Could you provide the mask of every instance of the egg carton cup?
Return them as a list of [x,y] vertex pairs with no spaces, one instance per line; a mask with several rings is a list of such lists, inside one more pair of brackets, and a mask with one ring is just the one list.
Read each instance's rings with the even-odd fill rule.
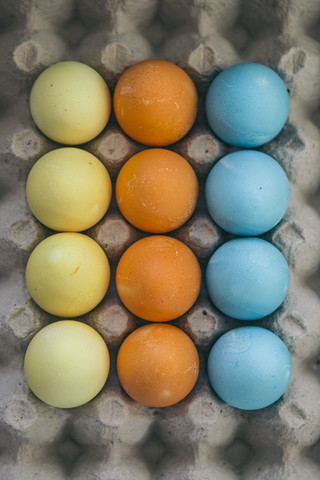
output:
[[[1,372],[0,407],[0,478],[4,480],[152,480],[284,480],[319,479],[320,471],[320,357],[320,276],[319,272],[320,254],[320,148],[319,144],[320,98],[320,5],[318,1],[206,0],[124,0],[120,2],[108,0],[13,0],[9,2],[2,0],[0,4],[0,50],[2,61],[0,67],[0,131],[1,279],[0,368]],[[111,283],[107,295],[94,310],[78,319],[94,327],[108,343],[111,359],[111,370],[106,385],[96,398],[84,406],[69,410],[50,407],[37,399],[28,388],[23,373],[23,359],[26,348],[35,333],[57,318],[45,313],[29,297],[24,276],[27,259],[37,244],[53,232],[42,225],[33,217],[26,203],[25,186],[27,176],[34,162],[45,153],[60,146],[47,138],[36,128],[30,116],[28,103],[31,86],[43,69],[55,62],[72,59],[86,63],[102,74],[112,91],[121,73],[129,66],[145,58],[163,58],[177,63],[193,78],[199,93],[199,109],[196,124],[185,138],[168,148],[184,156],[196,171],[200,184],[199,202],[195,213],[185,225],[170,234],[186,243],[196,253],[203,271],[214,249],[234,237],[222,231],[209,217],[204,200],[204,181],[213,164],[224,155],[236,150],[220,141],[210,129],[204,115],[204,98],[209,84],[219,72],[235,63],[250,61],[260,62],[274,69],[284,81],[290,94],[290,113],[286,126],[276,138],[259,149],[275,158],[284,169],[290,181],[291,197],[287,213],[275,228],[262,236],[280,249],[289,263],[291,278],[289,293],[283,304],[272,314],[260,321],[240,322],[227,317],[217,310],[209,300],[204,282],[197,302],[187,313],[172,323],[185,331],[195,341],[200,357],[200,375],[195,387],[188,397],[177,405],[160,409],[145,407],[126,396],[117,379],[115,365],[119,345],[129,333],[146,322],[134,317],[121,303],[116,293],[114,275],[118,260],[128,246],[146,234],[132,227],[120,214],[114,198],[105,217],[86,233],[103,247],[111,263]],[[244,325],[257,325],[270,329],[284,341],[293,356],[293,375],[289,387],[281,399],[271,406],[257,411],[238,410],[224,403],[208,385],[206,364],[211,345],[226,331]],[[81,147],[96,155],[106,166],[114,183],[121,166],[134,154],[146,147],[133,141],[121,132],[113,113],[106,129],[95,139]]]

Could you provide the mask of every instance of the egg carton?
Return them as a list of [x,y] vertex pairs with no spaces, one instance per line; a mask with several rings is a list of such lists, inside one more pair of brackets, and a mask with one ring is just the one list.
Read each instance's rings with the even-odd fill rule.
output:
[[[1,42],[0,89],[1,119],[0,137],[1,172],[0,187],[1,209],[1,281],[0,368],[2,377],[0,411],[0,479],[5,480],[152,480],[283,480],[320,479],[320,383],[320,297],[320,218],[320,145],[319,141],[320,53],[320,5],[318,0],[223,0],[95,0],[1,0],[0,5]],[[177,405],[161,409],[145,407],[131,400],[120,387],[115,368],[117,351],[124,338],[137,327],[146,323],[127,311],[117,296],[114,278],[117,262],[127,247],[145,234],[132,227],[119,213],[114,198],[106,215],[96,226],[86,232],[103,247],[111,263],[111,284],[105,299],[92,311],[79,319],[94,327],[107,342],[111,357],[111,369],[107,383],[100,394],[88,404],[74,409],[56,409],[41,402],[30,392],[23,375],[23,358],[27,345],[38,330],[57,318],[45,313],[31,300],[26,287],[24,273],[28,256],[39,242],[52,233],[33,217],[26,203],[25,184],[29,169],[40,156],[58,146],[39,132],[30,118],[28,99],[32,84],[45,67],[62,60],[78,60],[90,65],[103,75],[112,90],[122,72],[129,66],[145,58],[162,58],[175,62],[190,74],[197,87],[200,98],[196,124],[185,138],[169,147],[187,159],[196,171],[200,184],[200,195],[196,212],[186,224],[171,234],[191,247],[198,257],[203,271],[214,250],[232,237],[214,224],[205,208],[203,188],[207,173],[218,159],[236,149],[221,142],[210,130],[204,115],[204,98],[209,84],[220,71],[238,62],[255,61],[270,66],[282,77],[290,94],[290,112],[288,122],[280,134],[260,150],[274,157],[284,168],[290,181],[291,197],[288,211],[280,223],[263,237],[281,250],[291,267],[291,284],[287,298],[277,311],[260,321],[240,322],[224,316],[209,301],[204,282],[198,300],[190,311],[171,323],[183,329],[195,341],[200,357],[200,374],[196,386],[188,397]],[[248,324],[266,327],[281,337],[290,350],[293,362],[293,375],[288,390],[274,405],[258,411],[237,410],[221,401],[209,386],[205,369],[209,351],[216,338],[230,329]],[[129,139],[120,129],[113,115],[107,127],[97,138],[81,147],[96,155],[106,166],[114,183],[120,168],[132,155],[146,147]]]

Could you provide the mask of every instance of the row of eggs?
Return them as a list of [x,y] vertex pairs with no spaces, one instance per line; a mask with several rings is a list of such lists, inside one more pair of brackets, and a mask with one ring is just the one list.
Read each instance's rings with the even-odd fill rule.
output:
[[[167,237],[154,236],[143,239],[130,247],[120,260],[117,271],[117,289],[122,302],[136,315],[151,321],[167,321],[179,316],[189,309],[198,296],[201,280],[199,264],[192,251],[182,243]],[[124,131],[133,138],[148,145],[167,145],[181,139],[192,126],[196,116],[197,96],[191,79],[175,65],[161,61],[145,61],[127,70],[116,87],[114,101],[116,117]],[[99,221],[109,206],[111,195],[111,183],[107,171],[95,157],[79,149],[65,148],[51,152],[38,161],[30,173],[27,184],[27,194],[29,205],[39,220],[53,229],[80,231]],[[63,233],[48,238],[34,250],[27,265],[27,284],[31,294],[38,304],[51,313],[66,317],[80,315],[94,307],[106,293],[110,274],[108,261],[102,249],[89,238],[79,234]],[[179,227],[192,215],[197,201],[198,183],[192,168],[182,157],[165,149],[152,149],[133,156],[122,169],[117,180],[116,194],[119,207],[126,219],[140,229],[154,233],[163,233]],[[84,143],[97,135],[107,123],[111,109],[109,92],[92,69],[76,62],[63,62],[47,69],[37,80],[32,90],[30,102],[32,115],[39,128],[52,139],[68,144]],[[256,218],[261,229],[261,214],[267,213],[262,223],[264,231],[273,227],[281,218],[287,207],[289,188],[284,172],[274,160],[260,152],[248,151],[229,155],[216,165],[209,176],[206,187],[208,210],[219,225],[233,233],[256,236],[256,226],[245,225],[246,214],[250,224],[254,217],[245,198],[245,213],[233,212],[235,207],[225,203],[233,214],[233,223],[241,224],[253,231],[238,232],[218,221],[219,213],[213,213],[220,201],[221,190],[209,186],[216,181],[225,189],[223,196],[229,193],[233,161],[235,178],[241,170],[253,186],[251,208],[257,209],[257,183],[262,197]],[[223,299],[215,298],[209,286],[209,294],[218,307],[228,315],[223,303],[230,304],[230,291],[240,290],[237,285],[230,285],[230,277],[237,284],[248,269],[248,247],[252,251],[249,269],[258,277],[265,266],[270,266],[263,289],[269,289],[262,305],[251,305],[246,287],[237,296],[245,305],[238,305],[239,318],[261,318],[275,309],[287,294],[288,274],[286,262],[275,247],[259,239],[237,239],[244,244],[232,245],[237,274],[223,279],[225,268],[231,268],[230,252],[225,253],[222,247],[214,254],[207,268],[207,282],[224,288],[213,288]],[[118,360],[119,380],[132,398],[151,406],[169,405],[183,398],[192,388],[199,373],[195,346],[183,332],[169,325],[154,324],[140,328],[128,337],[128,345],[131,336],[148,327],[160,332],[170,327],[180,332],[189,346],[187,358],[194,360],[182,371],[191,373],[189,380],[181,383],[183,395],[171,398],[170,390],[156,387],[156,400],[147,399],[150,385],[132,392],[128,383],[139,384],[130,371],[132,360],[124,362],[126,375],[119,372],[119,360],[126,340],[120,350]],[[252,77],[259,70],[256,85],[267,87],[281,80],[269,68],[255,64],[242,64]],[[223,399],[240,408],[261,408],[267,404],[258,401],[240,403],[225,396],[210,374],[214,369],[210,353],[208,367],[209,378],[216,391]],[[36,350],[36,364],[30,362],[33,340],[26,354],[25,366],[28,383],[36,394],[37,387],[34,383],[39,356]],[[207,95],[207,114],[210,125],[223,140],[244,147],[215,130],[212,114],[217,101],[210,107],[214,94],[212,84]],[[92,110],[84,116],[71,107],[81,104],[78,94],[84,98],[83,105],[106,110],[100,117]],[[67,85],[77,69],[84,81],[80,90]],[[269,405],[282,394],[287,385],[289,375],[282,375],[281,394],[276,388]],[[273,335],[271,343],[279,339],[266,330],[249,327],[249,335]],[[101,122],[93,135],[87,127],[91,115]],[[260,136],[257,144],[247,143],[248,147],[257,146],[274,137],[278,131],[269,138]],[[90,293],[84,278],[94,272]],[[57,376],[64,381],[62,371],[55,374],[56,393],[59,389]],[[259,179],[252,177],[252,170],[258,172],[263,169]],[[147,342],[147,335],[143,332],[144,343],[154,344],[154,337]],[[58,329],[59,324],[82,324],[68,321],[54,323]],[[66,206],[70,206],[71,215],[65,219]],[[173,369],[178,375],[174,379],[175,389],[181,372]],[[290,358],[280,356],[287,366]],[[140,378],[147,378],[140,366]],[[90,138],[81,137],[85,129]],[[169,112],[170,122],[164,121]],[[242,198],[239,193],[235,206]],[[125,353],[124,358],[130,358],[130,353]],[[276,188],[271,191],[276,178]],[[216,264],[221,266],[219,274]],[[84,261],[88,254],[89,262]],[[224,335],[216,344],[223,341]],[[68,298],[70,292],[74,298]]]
[[[148,321],[170,321],[186,313],[195,302],[200,291],[201,281],[200,265],[193,251],[179,240],[167,236],[153,235],[142,239],[132,244],[121,257],[116,270],[116,285],[119,296],[124,304],[134,315]],[[41,308],[54,315],[62,317],[75,317],[85,314],[94,308],[104,297],[108,289],[110,278],[110,269],[107,257],[103,250],[92,238],[79,233],[67,232],[52,235],[39,243],[30,256],[26,268],[26,280],[28,289],[32,297]],[[246,237],[232,240],[219,247],[213,254],[207,266],[206,277],[209,295],[215,305],[225,314],[240,320],[256,320],[267,316],[280,306],[288,292],[290,277],[288,265],[284,257],[278,249],[268,242],[259,238]]]
[[[73,408],[84,404],[93,399],[102,389],[108,377],[110,361],[107,345],[97,331],[82,322],[71,320],[62,320],[50,324],[38,332],[29,344],[25,357],[24,366],[27,381],[32,391],[43,401],[50,405],[61,408]],[[279,399],[288,386],[291,373],[291,358],[286,346],[277,336],[268,330],[258,327],[240,327],[227,332],[219,338],[210,351],[207,367],[209,380],[216,393],[225,401],[235,407],[248,410],[264,408]],[[199,359],[196,347],[190,338],[180,329],[172,325],[160,323],[152,323],[137,329],[126,338],[120,347],[117,358],[117,372],[121,385],[130,397],[141,404],[151,407],[167,407],[180,401],[188,395],[196,383],[199,371]]]
[[[114,111],[119,124],[125,133],[138,142],[152,146],[163,146],[172,144],[185,136],[195,122],[198,103],[197,91],[190,77],[178,66],[168,61],[154,59],[140,62],[127,69],[120,78],[116,86],[113,99]],[[217,76],[209,87],[206,99],[206,112],[209,124],[218,137],[227,143],[245,148],[252,148],[263,145],[275,137],[285,124],[289,109],[289,96],[283,81],[274,71],[263,65],[255,63],[242,63],[229,68]],[[111,96],[106,82],[96,71],[84,64],[69,61],[56,64],[48,68],[38,77],[31,91],[30,103],[31,113],[36,124],[45,135],[59,143],[70,145],[76,145],[90,141],[104,129],[109,120],[111,109]]]
[[[287,209],[289,201],[289,184],[284,170],[273,158],[261,152],[253,150],[242,150],[225,156],[214,165],[206,181],[205,194],[208,211],[215,222],[226,231],[236,235],[253,236],[262,234],[274,227],[282,218]],[[105,215],[110,203],[112,190],[110,177],[104,165],[93,155],[79,148],[69,147],[54,150],[41,157],[32,168],[28,177],[26,189],[28,204],[37,219],[51,229],[59,231],[83,231],[93,226]],[[129,159],[120,170],[116,184],[116,197],[118,206],[125,219],[140,230],[151,233],[167,233],[183,225],[192,215],[196,207],[198,196],[198,183],[196,175],[189,163],[181,156],[174,152],[165,149],[155,148],[142,151]]]

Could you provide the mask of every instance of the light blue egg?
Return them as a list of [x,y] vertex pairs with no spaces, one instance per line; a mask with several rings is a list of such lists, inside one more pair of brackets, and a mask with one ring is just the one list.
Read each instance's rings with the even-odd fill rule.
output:
[[229,404],[240,409],[251,410],[259,409],[269,406],[281,397],[289,384],[292,368],[292,363],[289,351],[281,339],[271,332],[263,328],[252,326],[247,326],[232,330],[221,336],[211,349],[208,360],[208,375],[211,386],[220,398]]
[[206,112],[208,121],[214,133],[224,141],[229,144],[246,148],[256,147],[265,144],[275,137],[282,129],[287,119],[289,110],[289,97],[285,85],[280,77],[272,69],[257,63],[242,63],[228,68],[216,77],[210,85],[206,98]]
[[261,152],[253,150],[243,150],[229,154],[216,163],[209,174],[206,182],[205,193],[207,208],[212,218],[220,227],[229,232],[237,235],[252,236],[259,235],[271,229],[281,220],[287,209],[289,201],[289,184],[285,173],[281,166],[271,157]]
[[206,273],[206,284],[210,298],[217,308],[228,316],[241,320],[255,320],[267,316],[279,307],[287,295],[290,281],[290,275],[288,265],[285,258],[279,250],[270,243],[259,238],[248,237],[232,240],[225,243],[214,252],[207,266]]

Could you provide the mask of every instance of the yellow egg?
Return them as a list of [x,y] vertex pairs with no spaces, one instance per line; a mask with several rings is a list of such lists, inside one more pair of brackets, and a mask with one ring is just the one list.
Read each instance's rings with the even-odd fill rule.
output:
[[92,68],[82,63],[71,61],[67,61],[52,65],[39,75],[33,86],[30,97],[30,108],[33,119],[40,130],[51,139],[63,144],[74,145],[90,141],[102,131],[109,120],[111,109],[111,99],[108,87],[103,78]]
[[30,343],[26,352],[24,363],[25,376],[29,387],[38,398],[49,405],[62,408],[70,408],[79,406],[86,403],[96,396],[104,386],[108,376],[110,363],[108,349],[102,337],[91,327],[81,322],[65,320],[52,323],[38,332]]
[[37,161],[29,173],[26,188],[27,199],[31,210],[38,220],[53,230],[64,231],[81,231],[89,228],[96,224],[105,214],[110,204],[112,188],[109,175],[105,167],[97,158],[86,151],[77,148],[69,147],[54,150],[46,154]]
[[109,262],[102,248],[88,236],[78,233],[59,233],[46,238],[34,249],[29,258],[26,269],[26,283],[31,296],[42,309],[54,315],[64,317],[75,317],[86,313],[95,307],[105,295],[109,286],[110,274]]

